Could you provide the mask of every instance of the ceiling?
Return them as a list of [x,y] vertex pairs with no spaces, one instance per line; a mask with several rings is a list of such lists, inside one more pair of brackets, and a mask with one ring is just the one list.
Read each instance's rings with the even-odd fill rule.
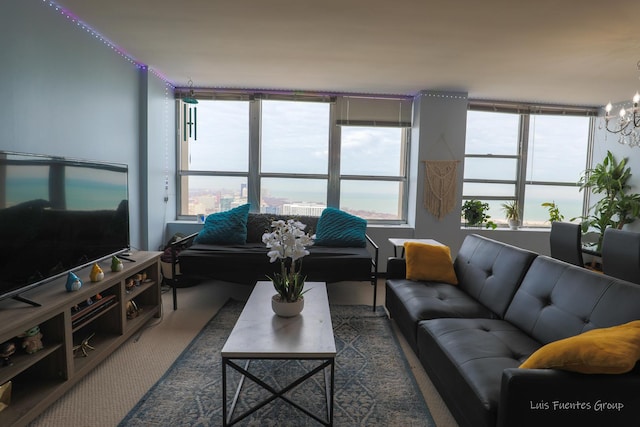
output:
[[473,99],[593,106],[630,99],[639,87],[637,63],[640,58],[640,37],[638,29],[640,0],[529,1],[499,0],[459,0],[455,1],[405,0],[113,0],[108,1],[56,0],[58,4],[96,31],[178,87],[185,87],[191,79],[195,88],[231,88],[341,93],[414,95],[422,90],[464,91]]

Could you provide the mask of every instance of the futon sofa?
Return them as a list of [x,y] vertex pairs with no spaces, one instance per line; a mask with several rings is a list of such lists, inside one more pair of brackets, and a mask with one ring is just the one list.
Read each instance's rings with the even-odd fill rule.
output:
[[[294,215],[281,215],[249,212],[246,221],[246,237],[242,242],[217,244],[198,242],[198,232],[171,243],[170,250],[173,270],[172,277],[178,277],[182,280],[218,280],[235,283],[253,285],[258,281],[268,280],[267,276],[279,271],[279,262],[271,263],[267,254],[268,250],[262,240],[263,234],[272,231],[271,225],[274,220],[296,219],[306,225],[305,232],[312,236],[318,231],[318,226],[321,221],[345,220],[351,218],[357,220],[363,237],[357,244],[348,243],[353,240],[325,239],[324,243],[307,247],[310,254],[302,258],[302,272],[308,281],[322,281],[328,283],[346,281],[369,281],[373,288],[373,308],[375,309],[377,297],[378,252],[380,247],[365,233],[366,221],[355,218],[335,209],[326,208],[321,217]],[[177,286],[173,286],[173,295],[174,309],[177,308]]]
[[619,366],[608,366],[607,351],[614,347],[597,337],[593,342],[598,352],[583,354],[585,347],[574,341],[622,324],[615,330],[637,325],[640,315],[640,286],[477,235],[469,235],[465,239],[453,263],[456,285],[437,281],[407,279],[408,252],[405,258],[389,258],[387,268],[386,307],[460,426],[465,427],[499,426],[504,427],[576,425],[581,426],[623,426],[640,425],[640,371],[637,365],[639,338],[629,333],[631,347],[636,346],[636,354]]

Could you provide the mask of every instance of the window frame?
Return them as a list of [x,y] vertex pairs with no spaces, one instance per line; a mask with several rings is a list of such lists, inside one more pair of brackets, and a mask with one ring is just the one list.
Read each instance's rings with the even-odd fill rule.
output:
[[[400,218],[392,220],[380,219],[366,219],[371,224],[395,225],[407,223],[408,209],[408,194],[411,123],[401,122],[382,122],[378,120],[361,120],[351,123],[342,123],[336,111],[337,97],[321,95],[262,94],[240,92],[236,93],[211,91],[199,92],[194,95],[197,99],[230,101],[249,100],[249,155],[247,172],[204,171],[192,171],[182,167],[184,163],[183,157],[188,151],[182,140],[183,108],[179,90],[177,94],[176,181],[176,216],[178,220],[193,220],[196,216],[182,213],[188,211],[188,198],[186,185],[182,183],[183,177],[194,176],[245,177],[247,181],[247,202],[251,203],[253,212],[260,206],[261,194],[261,179],[267,178],[323,179],[327,181],[327,195],[326,206],[340,208],[341,181],[364,181],[397,182],[403,187],[398,195],[401,202]],[[260,167],[262,100],[274,100],[329,103],[328,167],[326,173],[296,173],[262,172]],[[341,126],[348,126],[373,127],[377,126],[388,127],[403,127],[401,146],[401,176],[357,175],[347,174],[341,176],[340,169],[341,137]],[[371,97],[370,101],[375,103],[376,97]]]
[[[580,116],[590,117],[585,163],[585,169],[588,168],[592,154],[594,141],[595,123],[598,113],[597,109],[566,106],[551,106],[531,104],[494,103],[490,101],[469,101],[467,112],[474,111],[497,113],[515,114],[519,115],[517,150],[516,155],[467,154],[465,149],[465,158],[495,159],[500,158],[513,159],[517,161],[515,180],[485,179],[463,179],[463,183],[496,184],[504,184],[515,185],[514,196],[509,197],[501,196],[478,195],[470,196],[462,194],[462,202],[473,199],[484,201],[518,201],[519,218],[523,218],[526,187],[530,185],[536,185],[570,187],[579,187],[577,180],[574,184],[557,181],[549,181],[527,180],[527,169],[529,154],[529,140],[531,117],[535,115]],[[586,215],[588,211],[588,194],[583,194],[582,215]],[[550,224],[542,227],[528,226],[526,228],[549,228]],[[461,217],[461,228],[465,227],[464,221]]]

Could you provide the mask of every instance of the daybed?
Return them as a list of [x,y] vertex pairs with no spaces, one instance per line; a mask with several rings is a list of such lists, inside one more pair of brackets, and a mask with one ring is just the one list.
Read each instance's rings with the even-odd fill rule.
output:
[[[449,273],[446,284],[438,278],[431,280],[428,269],[421,269],[419,263],[445,257],[442,248],[406,247],[406,259],[389,258],[386,285],[386,308],[413,349],[459,425],[465,427],[501,426],[506,427],[575,425],[586,426],[631,426],[640,423],[640,370],[636,364],[640,354],[640,286],[476,235],[469,235],[464,241],[453,264],[453,278]],[[441,265],[430,269],[441,274]],[[424,281],[415,276],[426,275]]]
[[[185,279],[213,279],[242,284],[252,285],[279,270],[279,264],[270,262],[265,245],[262,241],[262,234],[271,231],[271,223],[275,220],[296,219],[306,225],[305,232],[320,237],[314,245],[308,247],[310,254],[302,258],[302,271],[308,281],[321,281],[329,283],[344,281],[369,281],[373,288],[373,306],[375,310],[377,296],[378,246],[366,233],[366,221],[336,209],[326,208],[320,217],[270,214],[248,212],[247,206],[241,208],[247,210],[246,221],[238,226],[241,236],[234,241],[227,240],[217,244],[216,239],[204,242],[197,239],[208,226],[215,227],[219,219],[218,214],[210,215],[207,219],[203,231],[178,240],[171,244],[173,276]],[[220,235],[228,236],[234,233],[233,227],[228,225],[220,226]],[[177,308],[177,286],[173,286],[174,309]],[[180,277],[175,273],[179,266]]]

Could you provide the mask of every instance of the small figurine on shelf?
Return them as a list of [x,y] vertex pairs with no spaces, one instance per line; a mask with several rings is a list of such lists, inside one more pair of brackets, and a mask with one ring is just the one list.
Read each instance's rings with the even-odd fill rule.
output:
[[104,273],[100,266],[96,263],[95,262],[90,273],[90,280],[93,282],[98,282],[104,279]]
[[43,345],[42,341],[43,335],[40,331],[39,325],[32,328],[19,335],[19,338],[23,338],[22,344],[21,346],[26,353],[32,354],[42,349]]
[[66,284],[66,288],[68,292],[71,292],[79,290],[82,286],[82,282],[80,278],[75,274],[73,272],[69,272],[67,278]]
[[14,341],[8,341],[0,344],[0,356],[3,360],[3,366],[11,366],[13,363],[10,358],[16,351],[16,347]]
[[123,264],[121,260],[116,256],[114,254],[111,259],[111,271],[114,272],[118,272],[122,270],[123,268]]

